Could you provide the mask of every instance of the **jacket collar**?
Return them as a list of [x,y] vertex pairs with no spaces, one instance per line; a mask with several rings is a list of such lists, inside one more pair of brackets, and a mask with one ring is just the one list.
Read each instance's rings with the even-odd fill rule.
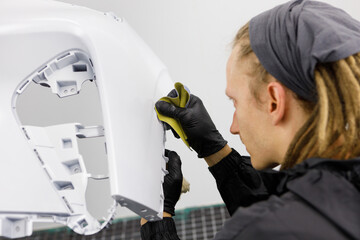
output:
[[350,238],[358,238],[360,235],[360,230],[359,226],[360,220],[360,158],[345,161],[316,158],[311,158],[296,166],[291,169],[281,171],[276,173],[268,171],[264,173],[264,182],[268,187],[270,194],[280,195],[288,191],[291,191],[312,207],[345,233]]
[[286,170],[279,171],[267,170],[260,171],[263,180],[270,194],[275,194],[279,195],[287,191],[287,183],[302,176],[312,170],[328,171],[336,175],[339,175],[343,177],[351,183],[360,191],[360,158],[353,159],[349,160],[336,160],[320,158],[310,158],[299,164],[290,169]]

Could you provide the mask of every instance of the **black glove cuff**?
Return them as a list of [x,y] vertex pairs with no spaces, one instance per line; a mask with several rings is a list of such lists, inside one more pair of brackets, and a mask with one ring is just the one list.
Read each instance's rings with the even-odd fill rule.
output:
[[[173,216],[175,216],[175,207],[167,206],[167,205],[168,204],[164,203],[164,207],[163,211],[168,213],[172,215]],[[176,202],[174,205],[175,206]]]
[[[174,220],[170,217],[166,217],[162,219],[163,220],[152,222],[148,222],[142,226],[140,230],[141,232],[141,238],[144,239],[156,239],[152,237],[154,236],[163,237],[167,237],[163,239],[172,240],[177,240],[179,239],[177,235],[176,226]],[[164,238],[160,238],[158,239],[162,239]]]
[[210,143],[205,146],[204,146],[202,150],[198,152],[198,158],[204,158],[209,156],[221,150],[228,142],[226,140],[222,139],[222,140],[217,141],[213,143]]

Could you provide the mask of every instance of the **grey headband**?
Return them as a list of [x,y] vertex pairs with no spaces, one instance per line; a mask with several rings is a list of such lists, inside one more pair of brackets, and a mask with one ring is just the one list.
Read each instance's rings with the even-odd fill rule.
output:
[[288,88],[304,99],[309,101],[316,102],[317,98],[316,87],[314,79],[314,72],[316,64],[336,61],[347,57],[360,51],[360,23],[343,11],[328,4],[316,1],[296,0],[278,6],[255,17],[250,21],[249,30],[251,47],[258,58],[267,71]]

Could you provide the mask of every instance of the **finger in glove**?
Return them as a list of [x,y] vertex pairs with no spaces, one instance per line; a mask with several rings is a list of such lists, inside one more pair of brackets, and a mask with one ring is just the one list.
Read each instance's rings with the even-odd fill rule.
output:
[[163,122],[165,130],[171,130],[175,138],[179,139],[180,137],[176,132],[170,125],[165,122]]
[[169,160],[167,164],[167,169],[169,173],[164,177],[163,189],[164,191],[164,211],[167,212],[172,215],[175,215],[175,206],[180,197],[182,187],[183,177],[181,169],[181,160],[179,156],[176,152],[167,150],[165,152],[165,156],[169,158]]

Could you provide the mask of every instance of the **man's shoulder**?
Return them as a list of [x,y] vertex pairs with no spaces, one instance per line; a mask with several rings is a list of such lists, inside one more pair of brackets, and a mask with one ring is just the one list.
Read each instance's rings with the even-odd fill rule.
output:
[[264,239],[270,239],[274,238],[279,239],[318,239],[329,236],[327,239],[342,239],[343,237],[326,219],[300,198],[291,192],[287,192],[281,196],[272,195],[268,200],[256,203],[248,207],[244,208],[240,207],[232,217],[225,223],[221,232],[219,232],[215,239],[253,239],[255,238],[259,240]]
[[[273,195],[268,200],[259,202],[252,205],[248,207],[239,207],[232,217],[224,225],[222,230],[217,234],[215,239],[235,239],[239,236],[248,236],[250,232],[256,231],[260,231],[260,228],[270,227],[268,223],[272,225],[270,230],[274,232],[275,228],[280,228],[278,221],[274,221],[274,216],[279,217],[279,211],[285,206],[289,207],[293,202],[299,202],[299,199],[293,194],[289,192],[280,197]],[[260,236],[256,238],[261,240]]]
[[339,161],[322,159],[310,159],[283,175],[274,188],[274,193],[267,200],[255,203],[249,207],[243,208],[239,208],[230,220],[226,222],[222,231],[217,235],[216,239],[270,239],[274,238],[279,239],[349,239],[347,238],[359,239],[360,231],[358,227],[360,224],[360,204],[360,189],[358,185],[358,181],[360,172],[353,169],[360,169],[360,161],[356,160],[343,162]]

